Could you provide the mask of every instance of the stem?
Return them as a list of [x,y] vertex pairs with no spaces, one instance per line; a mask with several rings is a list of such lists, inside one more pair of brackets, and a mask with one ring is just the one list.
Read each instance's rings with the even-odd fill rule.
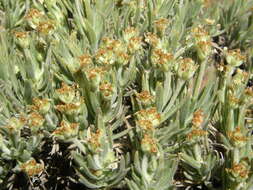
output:
[[194,90],[193,96],[193,100],[196,100],[198,97],[201,86],[201,82],[202,82],[206,66],[206,65],[208,58],[206,60],[202,61],[200,65],[200,69],[198,75],[198,76]]

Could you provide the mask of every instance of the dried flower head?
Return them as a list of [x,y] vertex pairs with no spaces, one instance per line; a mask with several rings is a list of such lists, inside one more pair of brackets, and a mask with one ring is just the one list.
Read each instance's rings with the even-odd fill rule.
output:
[[190,133],[187,134],[187,139],[190,140],[198,140],[202,137],[207,135],[207,132],[204,130],[194,127],[193,128]]
[[25,17],[26,19],[30,19],[39,18],[43,16],[43,13],[36,9],[32,8],[28,11],[28,12],[26,16]]
[[192,35],[194,39],[195,43],[202,42],[206,42],[211,41],[210,37],[208,33],[204,28],[204,27],[200,25],[201,26],[196,27],[192,29]]
[[40,164],[38,163],[33,159],[28,161],[27,162],[20,165],[21,170],[25,172],[26,174],[27,172],[27,175],[31,177],[40,173],[44,170],[44,168],[43,164]]
[[17,44],[24,48],[27,48],[29,45],[29,32],[23,31],[14,31],[14,35],[16,38],[16,40]]
[[106,82],[102,82],[99,87],[100,92],[102,93],[103,97],[107,99],[108,98],[109,98],[113,95],[114,91],[114,87],[109,82],[105,81]]
[[116,59],[115,52],[114,54],[113,49],[104,48],[100,48],[96,53],[95,58],[96,58],[96,62],[102,65],[113,65],[115,63]]
[[17,132],[18,132],[23,128],[27,121],[25,117],[23,116],[19,116],[21,117],[12,117],[8,120],[8,124],[5,126],[8,130],[10,133]]
[[63,104],[57,105],[55,106],[57,110],[63,113],[66,113],[68,115],[74,115],[80,113],[82,109],[83,103],[84,105],[84,101],[81,97],[79,101],[76,101],[72,103],[67,104]]
[[147,132],[148,131],[153,131],[154,129],[153,123],[149,120],[138,120],[137,123],[138,126],[142,129]]

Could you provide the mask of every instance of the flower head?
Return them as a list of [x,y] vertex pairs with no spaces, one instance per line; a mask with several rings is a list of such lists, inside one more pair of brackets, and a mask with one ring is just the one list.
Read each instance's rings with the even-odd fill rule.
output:
[[23,128],[27,121],[25,117],[23,116],[19,116],[21,117],[12,117],[8,120],[8,124],[5,126],[8,130],[10,133],[17,132],[18,132]]
[[200,127],[203,122],[203,111],[202,110],[198,110],[194,112],[192,122],[193,126],[198,127]]
[[28,125],[30,128],[32,132],[37,132],[41,127],[42,129],[45,120],[44,117],[37,112],[35,111],[31,112],[28,116]]
[[16,39],[17,44],[24,48],[27,48],[29,45],[29,32],[23,31],[16,31],[15,30],[14,35]]
[[167,71],[171,69],[172,69],[174,58],[174,57],[171,53],[167,53],[165,52],[161,49],[155,49],[152,51],[151,60],[153,65],[157,67],[163,69],[161,70]]
[[26,15],[25,18],[28,22],[30,26],[34,29],[39,25],[39,23],[42,19],[44,15],[43,13],[36,9],[32,8],[31,8]]
[[238,127],[233,131],[228,132],[228,136],[233,145],[237,147],[241,147],[245,145],[247,140],[249,139],[241,132],[241,131],[240,127]]
[[103,131],[100,129],[98,129],[95,133],[90,130],[90,127],[89,130],[87,132],[87,137],[88,147],[89,147],[91,151],[96,152],[100,151],[100,149],[102,145],[103,141],[102,143],[103,137]]
[[65,103],[67,104],[72,102],[74,100],[76,92],[75,91],[75,90],[74,86],[69,86],[65,83],[62,83],[62,87],[56,90],[56,93],[60,100]]
[[27,172],[27,175],[31,177],[40,173],[44,170],[44,166],[43,165],[38,163],[33,159],[28,161],[27,162],[20,165],[21,170],[25,172],[26,174]]
[[126,28],[123,32],[123,36],[124,40],[128,43],[131,38],[135,38],[139,36],[139,32],[136,28],[132,27],[130,27]]
[[143,151],[149,153],[153,154],[158,152],[158,148],[157,145],[156,140],[149,135],[148,134],[144,134],[144,136],[142,140],[141,141],[141,147]]
[[143,120],[147,120],[151,121],[152,125],[155,126],[159,125],[160,123],[161,115],[158,113],[156,108],[154,107],[150,108],[141,110],[136,113],[137,117],[137,119],[138,121]]
[[165,30],[169,23],[169,20],[165,18],[162,18],[158,19],[154,22],[156,29],[159,33],[163,34]]
[[194,62],[192,59],[188,58],[183,58],[185,59],[180,59],[179,62],[178,67],[177,74],[180,78],[184,80],[188,80],[192,77],[193,77],[194,74],[198,67]]
[[47,113],[49,111],[50,107],[50,103],[49,99],[45,99],[35,98],[33,100],[33,105],[32,107],[34,111],[38,111],[43,114]]
[[38,27],[37,25],[36,30],[40,33],[44,34],[48,35],[46,34],[51,34],[54,29],[55,29],[54,22],[51,20],[47,20],[49,21],[45,21],[39,22]]
[[231,174],[234,178],[238,178],[238,176],[241,180],[245,180],[249,178],[248,177],[249,173],[250,173],[248,164],[244,161],[239,162],[241,163],[233,163],[232,167],[231,168],[227,168],[226,171]]
[[141,92],[136,94],[136,96],[137,100],[138,100],[142,103],[144,104],[148,104],[152,103],[152,102],[154,98],[148,91],[143,91]]
[[241,49],[227,50],[225,48],[225,57],[228,64],[234,67],[240,66],[246,59],[247,58],[243,55],[242,54],[240,50]]
[[56,129],[53,133],[53,135],[63,140],[67,140],[68,138],[72,138],[76,136],[77,136],[79,128],[79,124],[77,123],[70,123],[64,120],[60,123],[60,127],[56,128]]

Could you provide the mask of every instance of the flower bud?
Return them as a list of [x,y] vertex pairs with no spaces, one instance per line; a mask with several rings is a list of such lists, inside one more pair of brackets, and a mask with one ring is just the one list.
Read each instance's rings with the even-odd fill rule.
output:
[[201,41],[197,43],[196,46],[197,54],[200,60],[202,61],[208,58],[209,54],[210,55],[212,51],[212,45],[211,41]]

